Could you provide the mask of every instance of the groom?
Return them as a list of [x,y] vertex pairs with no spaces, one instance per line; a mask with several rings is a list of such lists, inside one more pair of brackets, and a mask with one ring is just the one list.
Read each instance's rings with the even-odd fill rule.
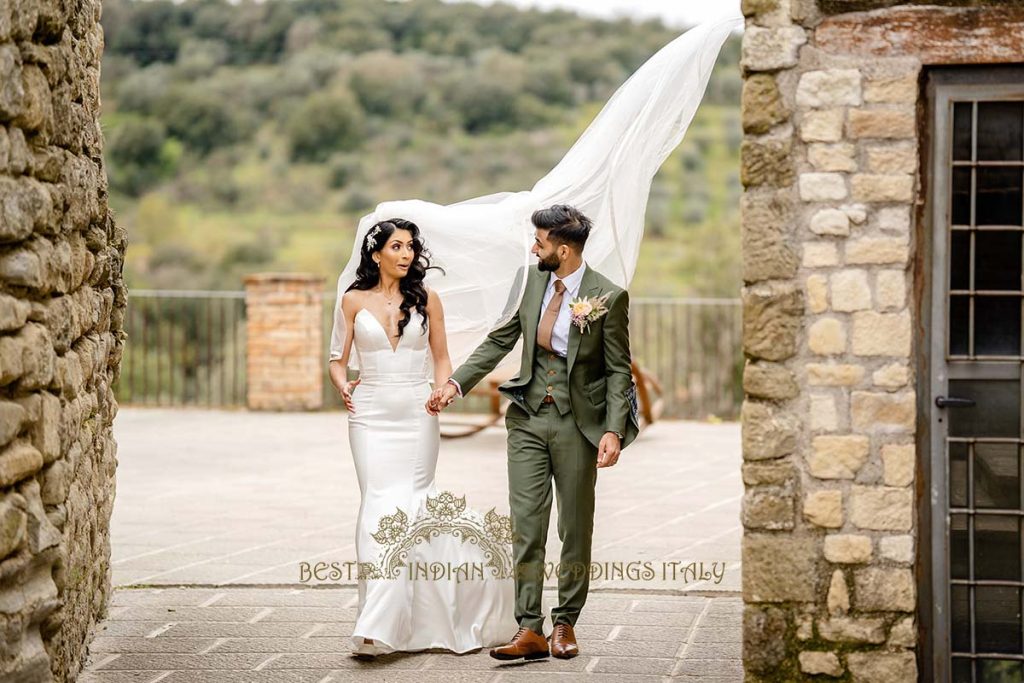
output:
[[[531,250],[539,259],[537,270],[530,270],[520,307],[510,322],[494,330],[428,403],[428,410],[435,413],[472,389],[512,350],[521,335],[524,339],[520,373],[498,389],[512,401],[506,414],[509,494],[515,562],[516,616],[520,629],[510,643],[489,651],[497,659],[556,657],[571,658],[579,653],[573,628],[586,601],[589,582],[597,468],[614,466],[622,448],[631,443],[639,431],[629,343],[627,292],[584,263],[582,256],[592,222],[573,206],[558,205],[534,212],[535,242]],[[551,610],[553,626],[549,644],[543,632],[542,592],[546,543],[552,498],[552,477],[558,506],[558,534],[562,544],[558,575],[558,605]],[[576,298],[596,299],[605,295],[606,312],[590,322],[585,331],[573,320],[570,301]]]

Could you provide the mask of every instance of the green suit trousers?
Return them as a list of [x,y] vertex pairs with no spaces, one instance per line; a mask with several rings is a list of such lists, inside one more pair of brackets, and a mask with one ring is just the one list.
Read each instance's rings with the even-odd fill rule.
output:
[[554,403],[543,404],[535,415],[513,402],[506,413],[509,495],[512,520],[514,566],[516,573],[516,618],[519,624],[543,635],[542,589],[547,567],[545,553],[552,499],[552,480],[557,504],[558,535],[562,544],[561,555],[555,570],[558,578],[558,604],[551,611],[552,622],[574,626],[586,601],[589,585],[597,471],[597,449],[579,429],[571,412],[561,416]]

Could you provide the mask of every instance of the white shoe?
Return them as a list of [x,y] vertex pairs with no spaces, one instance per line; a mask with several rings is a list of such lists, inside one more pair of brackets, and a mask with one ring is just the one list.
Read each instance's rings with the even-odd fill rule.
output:
[[369,642],[364,638],[362,643],[360,643],[358,647],[353,650],[353,654],[363,656],[373,657],[382,654],[386,651],[381,648],[371,640]]

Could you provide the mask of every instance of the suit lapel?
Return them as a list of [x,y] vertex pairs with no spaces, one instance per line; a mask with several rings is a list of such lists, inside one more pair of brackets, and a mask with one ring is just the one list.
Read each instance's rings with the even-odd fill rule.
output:
[[[567,353],[567,372],[571,372],[575,360],[579,350],[583,335],[578,326],[570,322]],[[582,278],[577,296],[581,297],[594,296],[600,293],[600,286],[591,268],[588,263]]]

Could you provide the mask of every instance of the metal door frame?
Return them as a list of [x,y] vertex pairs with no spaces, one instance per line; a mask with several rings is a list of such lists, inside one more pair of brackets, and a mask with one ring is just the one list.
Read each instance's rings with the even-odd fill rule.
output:
[[916,365],[920,386],[924,388],[923,378],[928,377],[928,392],[918,392],[918,416],[923,417],[918,437],[918,451],[929,456],[918,460],[917,473],[927,476],[927,484],[918,486],[917,508],[919,521],[916,561],[921,679],[943,683],[951,680],[950,644],[949,510],[945,412],[935,407],[933,398],[947,393],[950,370],[946,358],[949,278],[948,255],[948,228],[951,218],[952,105],[954,98],[1024,99],[1024,68],[1017,66],[939,67],[925,70],[926,119],[921,138],[921,173],[926,178],[922,229],[916,231],[924,258],[917,261],[923,283],[920,292],[921,332],[926,343],[920,344]]

